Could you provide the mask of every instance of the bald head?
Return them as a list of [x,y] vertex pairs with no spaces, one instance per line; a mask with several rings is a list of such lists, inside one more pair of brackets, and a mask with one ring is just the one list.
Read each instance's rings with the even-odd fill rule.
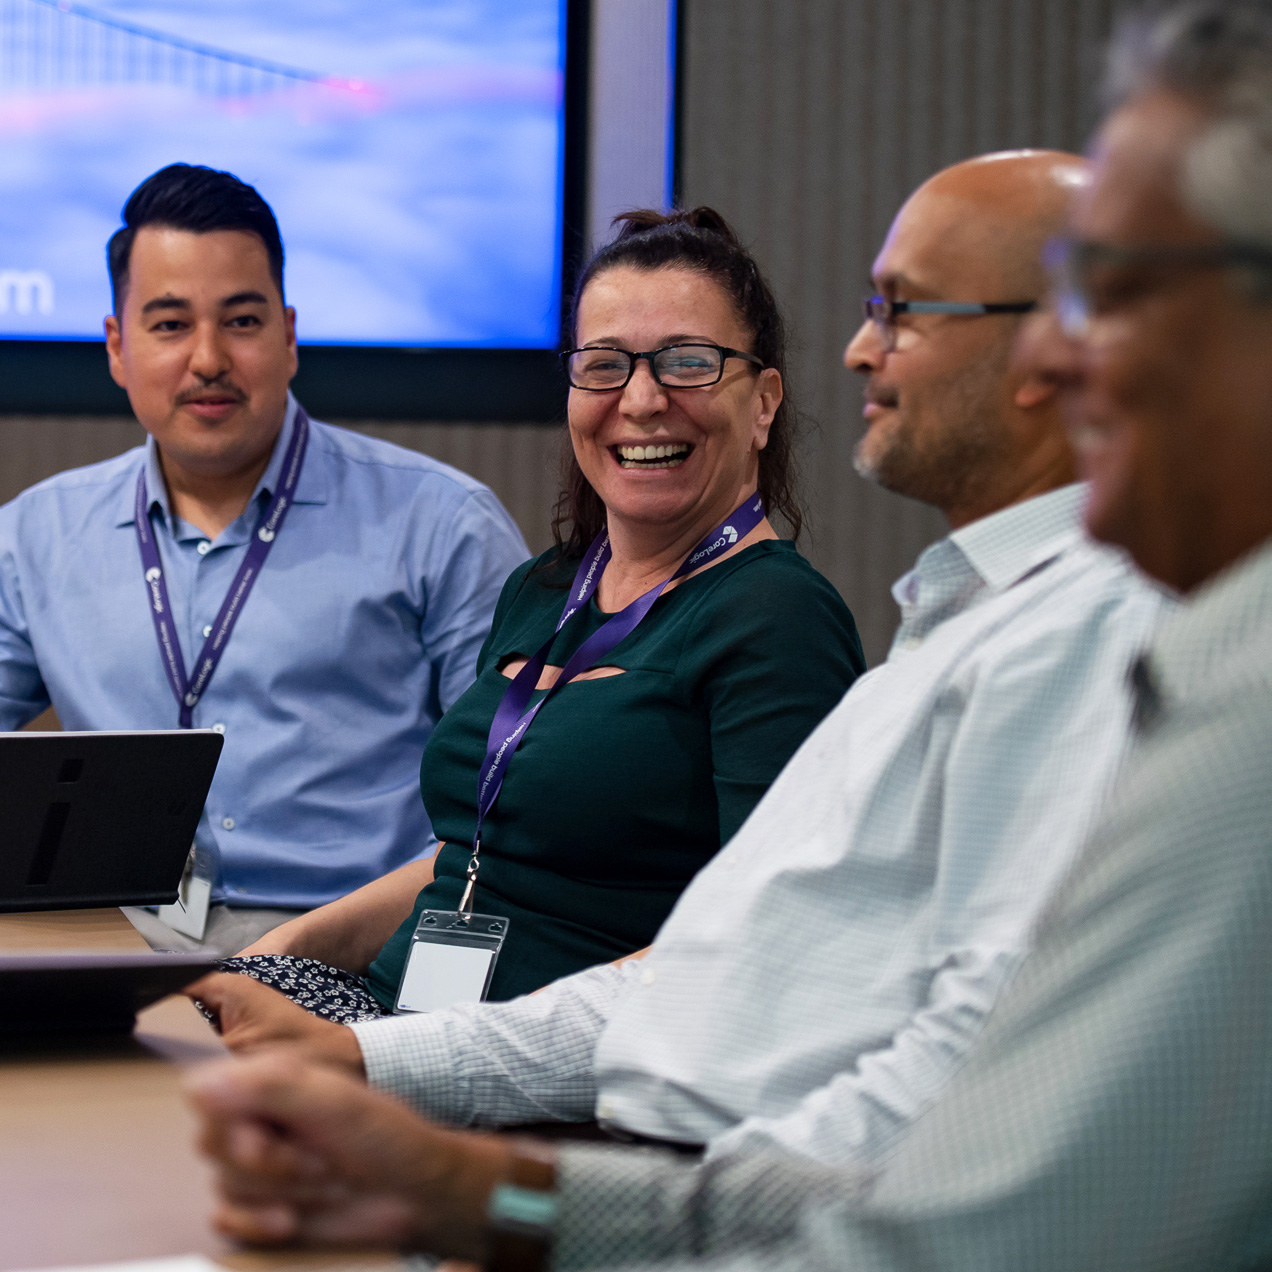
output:
[[901,208],[889,234],[888,243],[903,235],[916,259],[947,286],[997,287],[997,295],[977,298],[1012,300],[1037,299],[1047,288],[1040,255],[1047,240],[1062,231],[1073,193],[1090,179],[1087,160],[1061,151],[1023,150],[992,153],[945,168],[920,186]]
[[[867,321],[847,349],[845,363],[868,377],[865,414],[870,425],[855,454],[857,471],[889,489],[934,504],[956,527],[1073,479],[1072,456],[1051,388],[1023,380],[1009,365],[1019,314],[899,313],[888,332]],[[1046,240],[1062,231],[1073,193],[1087,182],[1087,161],[1063,152],[1034,150],[993,153],[946,168],[919,187],[898,212],[873,269],[874,290],[892,301],[1002,303],[1038,302],[1048,288],[1040,257]]]

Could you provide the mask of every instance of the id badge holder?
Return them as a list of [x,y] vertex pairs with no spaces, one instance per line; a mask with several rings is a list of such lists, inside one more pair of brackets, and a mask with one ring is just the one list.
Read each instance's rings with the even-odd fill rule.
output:
[[396,1014],[433,1012],[461,1003],[483,1001],[486,995],[498,956],[507,934],[509,921],[506,917],[444,910],[423,910],[411,941],[405,966],[396,996],[394,1010]]
[[156,914],[161,921],[176,931],[197,941],[203,941],[209,911],[212,888],[212,879],[196,845],[191,846],[179,885],[177,901],[157,907]]

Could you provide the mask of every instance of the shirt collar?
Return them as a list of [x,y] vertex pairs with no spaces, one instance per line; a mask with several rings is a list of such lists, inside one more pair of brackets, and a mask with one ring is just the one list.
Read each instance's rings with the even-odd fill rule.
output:
[[1162,700],[1182,702],[1251,685],[1272,683],[1272,540],[1267,541],[1207,583],[1165,619],[1132,677],[1142,708],[1154,708]]
[[1074,483],[1008,507],[951,532],[948,538],[962,553],[990,589],[996,592],[1004,591],[1078,541],[1083,535],[1082,516],[1087,490],[1083,483]]
[[[277,483],[286,451],[294,430],[298,403],[289,390],[283,425],[276,440],[269,463],[258,483],[248,504],[249,509],[264,494],[269,498]],[[314,446],[314,432],[311,426],[309,446],[292,503],[321,504],[327,502],[327,486],[326,473],[320,450]],[[165,525],[171,528],[172,523],[167,490],[160,465],[158,450],[153,437],[148,435],[141,458],[145,473],[150,511],[159,506]],[[122,494],[115,526],[127,526],[134,524],[135,502],[135,469]]]

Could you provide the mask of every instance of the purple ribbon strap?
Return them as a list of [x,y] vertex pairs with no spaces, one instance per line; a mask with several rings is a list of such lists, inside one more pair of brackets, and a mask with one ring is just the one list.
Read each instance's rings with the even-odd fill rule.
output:
[[149,518],[149,501],[144,464],[136,485],[135,526],[151,612],[167,678],[179,708],[179,728],[192,728],[193,711],[210,682],[245,603],[257,579],[291,505],[306,452],[310,424],[304,410],[297,407],[293,429],[276,491],[259,519],[246,552],[196,662],[193,680],[188,680],[178,638],[161,560]]
[[579,565],[567,600],[552,636],[521,668],[504,693],[489,730],[487,751],[479,777],[476,830],[467,875],[468,883],[458,908],[462,912],[470,907],[479,860],[481,830],[484,819],[496,801],[512,757],[537,713],[554,693],[584,671],[602,662],[641,622],[666,587],[675,580],[703,566],[732,548],[765,519],[763,500],[754,494],[704,537],[673,574],[606,621],[598,630],[581,643],[565,664],[557,680],[534,706],[527,709],[556,635],[570,618],[589,602],[612,555],[607,531],[602,531],[593,542]]

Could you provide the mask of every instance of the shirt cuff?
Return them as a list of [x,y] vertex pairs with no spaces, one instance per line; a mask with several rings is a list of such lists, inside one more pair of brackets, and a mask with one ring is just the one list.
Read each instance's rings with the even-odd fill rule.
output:
[[350,1025],[361,1050],[369,1085],[387,1093],[424,1115],[439,1121],[454,1122],[461,1120],[454,1074],[455,1059],[448,1045],[442,1015],[422,1014],[369,1020]]
[[660,1261],[693,1253],[694,1198],[700,1169],[664,1151],[619,1147],[561,1147],[556,1168],[557,1215],[553,1247],[553,1272]]
[[812,1209],[835,1208],[842,1212],[868,1192],[870,1180],[783,1154],[759,1154],[728,1162],[696,1164],[662,1150],[562,1146],[555,1171],[558,1207],[553,1250],[553,1271],[651,1264],[762,1249],[794,1237],[805,1215]]

